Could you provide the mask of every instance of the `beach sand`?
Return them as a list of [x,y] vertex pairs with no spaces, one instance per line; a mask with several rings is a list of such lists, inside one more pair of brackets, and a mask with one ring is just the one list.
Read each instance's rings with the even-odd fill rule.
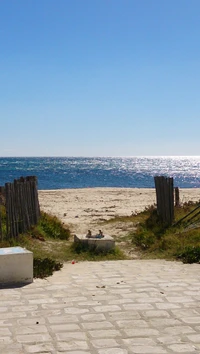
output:
[[[61,221],[69,226],[72,233],[79,234],[86,234],[89,228],[93,233],[97,233],[100,228],[103,232],[113,236],[125,235],[133,227],[132,223],[126,224],[126,228],[123,223],[119,221],[115,223],[103,225],[103,222],[118,216],[129,216],[134,213],[144,210],[147,207],[156,203],[156,198],[155,189],[131,188],[86,188],[82,189],[71,189],[53,190],[39,191],[39,198],[41,210],[57,216]],[[180,199],[181,203],[189,201],[200,201],[200,188],[195,188],[193,189],[180,189]]]

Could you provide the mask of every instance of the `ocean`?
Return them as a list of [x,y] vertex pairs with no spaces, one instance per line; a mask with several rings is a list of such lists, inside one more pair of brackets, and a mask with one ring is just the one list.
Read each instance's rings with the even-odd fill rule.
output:
[[45,190],[68,188],[105,187],[118,187],[141,188],[154,188],[154,176],[161,176],[174,177],[174,185],[183,188],[200,188],[200,156],[184,157],[162,157],[157,157],[30,157],[23,157],[19,158],[11,157],[8,158],[4,157],[0,158],[0,186],[2,186],[7,182],[12,182],[13,180],[22,176],[35,175],[38,179],[38,188]]

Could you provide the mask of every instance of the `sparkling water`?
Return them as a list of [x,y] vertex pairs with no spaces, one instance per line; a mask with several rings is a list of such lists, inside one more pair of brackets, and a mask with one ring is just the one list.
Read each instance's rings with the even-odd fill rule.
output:
[[0,158],[0,187],[7,182],[11,182],[16,178],[23,176],[34,175],[38,176],[38,189],[44,189],[78,188],[93,187],[118,187],[141,188],[154,188],[154,175],[162,176],[174,177],[174,185],[183,188],[200,188],[200,156],[184,157],[172,157],[161,156],[157,157],[61,157],[48,157],[6,158]]

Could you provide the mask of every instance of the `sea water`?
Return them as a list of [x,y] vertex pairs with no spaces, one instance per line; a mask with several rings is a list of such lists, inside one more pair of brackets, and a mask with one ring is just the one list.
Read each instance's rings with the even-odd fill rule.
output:
[[174,177],[174,185],[183,188],[200,188],[200,156],[185,157],[183,156],[169,157],[163,156],[143,157],[138,157],[23,157],[19,158],[13,157],[5,158],[7,157],[0,158],[0,187],[7,182],[11,182],[15,179],[24,176],[35,175],[38,179],[38,188],[46,190],[51,189],[101,187],[118,187],[141,188],[154,188],[154,176],[161,176]]

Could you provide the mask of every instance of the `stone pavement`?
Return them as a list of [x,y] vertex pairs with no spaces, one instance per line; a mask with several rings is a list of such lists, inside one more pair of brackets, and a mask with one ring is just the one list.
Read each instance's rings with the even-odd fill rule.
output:
[[112,354],[155,353],[159,354],[172,353],[200,353],[200,265],[185,265],[181,263],[156,260],[132,260],[128,261],[88,262],[73,264],[65,264],[64,268],[46,280],[36,279],[34,283],[20,288],[0,289],[0,354],[34,353],[59,354]]

